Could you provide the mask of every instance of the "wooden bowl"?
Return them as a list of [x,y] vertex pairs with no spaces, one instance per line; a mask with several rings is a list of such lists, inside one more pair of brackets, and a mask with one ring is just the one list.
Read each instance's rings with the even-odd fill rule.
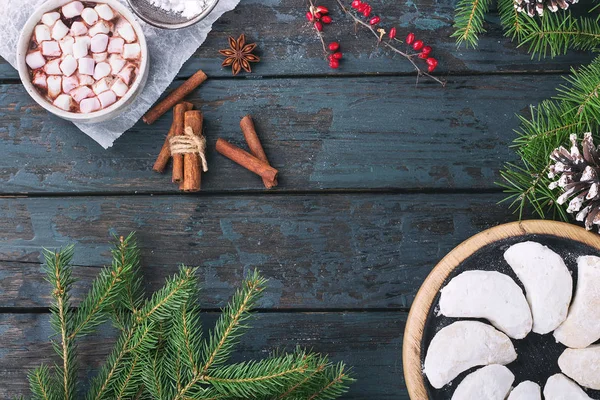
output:
[[[429,327],[437,317],[433,316],[432,309],[439,301],[439,292],[449,278],[465,270],[475,268],[462,266],[473,260],[475,252],[479,257],[483,252],[494,251],[501,256],[500,247],[527,240],[546,239],[560,244],[564,254],[570,254],[570,248],[574,249],[570,260],[565,260],[569,269],[573,271],[575,257],[585,254],[573,254],[580,252],[593,255],[600,255],[600,235],[586,231],[584,228],[561,222],[537,220],[530,220],[500,225],[482,232],[464,241],[444,257],[435,267],[425,280],[413,302],[406,325],[403,346],[403,364],[405,381],[411,400],[431,400],[432,389],[421,370],[424,357],[422,350],[429,344],[425,339],[430,339],[431,333]],[[560,344],[552,345],[549,337],[544,344],[534,343],[538,346],[537,351],[552,353],[552,357],[558,357]],[[543,336],[530,334],[538,343]],[[481,269],[507,271],[490,266]],[[452,387],[456,387],[462,374],[454,380]],[[443,394],[434,398],[449,398],[448,394]],[[536,365],[544,364],[545,360],[539,360]],[[516,373],[516,383],[520,382],[518,373]],[[573,274],[574,282],[577,274]],[[543,245],[545,240],[539,240]],[[517,347],[517,353],[522,354]],[[558,366],[553,367],[558,372]]]

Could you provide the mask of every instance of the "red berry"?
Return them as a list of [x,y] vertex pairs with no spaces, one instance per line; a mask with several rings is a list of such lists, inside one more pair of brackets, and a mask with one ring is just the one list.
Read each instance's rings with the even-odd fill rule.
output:
[[422,49],[423,45],[423,41],[422,40],[418,40],[414,42],[412,46],[414,50],[418,50]]
[[314,18],[313,14],[310,11],[306,13],[306,17],[308,21],[312,22]]
[[406,38],[406,43],[410,45],[411,44],[414,42],[415,37],[414,33],[409,33]]
[[390,39],[394,39],[396,37],[397,31],[395,27],[394,27],[390,29],[389,33],[389,37]]
[[322,17],[321,16],[321,21],[326,24],[330,24],[332,22],[332,18],[330,16],[326,15]]
[[318,12],[315,12],[314,16],[316,17],[314,18],[320,19],[322,16],[322,14]]
[[317,31],[321,32],[323,29],[323,24],[320,22],[318,21],[314,23],[314,26]]
[[340,46],[338,42],[331,42],[328,47],[329,47],[329,50],[334,52],[338,50]]
[[338,60],[332,58],[329,62],[329,64],[330,68],[335,69],[339,68],[340,64]]
[[329,12],[328,8],[324,6],[317,6],[317,12],[320,12],[322,14],[328,14]]
[[360,0],[354,0],[351,5],[352,7],[352,8],[356,9],[363,4],[362,3]]
[[427,55],[431,53],[432,49],[432,47],[430,46],[424,46],[421,51],[423,54]]
[[332,57],[337,60],[341,60],[343,58],[343,54],[341,52],[337,52],[333,54]]
[[369,17],[372,11],[372,7],[369,5],[367,5],[362,12],[363,16],[365,17]]
[[362,3],[357,6],[357,11],[361,13],[365,10],[366,7],[368,7],[368,4],[364,3]]
[[428,70],[430,73],[434,71],[436,68],[438,64],[438,62],[435,58],[431,57],[430,57],[426,59],[426,63],[428,64]]
[[374,16],[376,17],[371,18],[369,22],[370,22],[371,25],[375,25],[379,23],[381,20],[379,16]]
[[424,53],[425,52],[420,52],[418,55],[419,58],[422,59],[426,59],[428,58],[428,54]]

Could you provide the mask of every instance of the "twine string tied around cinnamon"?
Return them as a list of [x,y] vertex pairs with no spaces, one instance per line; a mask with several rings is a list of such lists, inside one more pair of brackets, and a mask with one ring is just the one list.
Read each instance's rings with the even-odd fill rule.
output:
[[208,172],[208,167],[206,157],[206,138],[203,136],[199,136],[195,135],[191,127],[186,127],[184,130],[184,135],[173,136],[169,139],[170,145],[170,150],[172,155],[177,154],[198,154],[201,160],[203,172]]

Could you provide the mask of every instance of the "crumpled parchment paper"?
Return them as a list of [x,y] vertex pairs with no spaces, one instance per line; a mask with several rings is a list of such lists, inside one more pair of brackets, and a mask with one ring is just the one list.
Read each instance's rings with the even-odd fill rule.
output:
[[[124,113],[115,119],[98,124],[87,124],[77,123],[76,126],[106,149],[111,146],[117,138],[134,125],[162,94],[173,80],[183,65],[194,53],[205,40],[212,27],[213,23],[226,12],[234,9],[241,0],[220,0],[214,10],[202,21],[191,27],[178,30],[162,30],[151,26],[138,19],[144,30],[148,44],[150,55],[150,70],[148,80],[144,89]],[[28,18],[44,0],[0,0],[0,25],[4,31],[0,41],[0,55],[16,68],[16,49],[21,30]],[[125,5],[126,0],[119,0]]]

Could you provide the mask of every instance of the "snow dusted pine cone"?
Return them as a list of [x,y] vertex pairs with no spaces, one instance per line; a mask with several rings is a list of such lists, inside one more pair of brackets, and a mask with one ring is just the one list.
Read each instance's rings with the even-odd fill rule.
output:
[[576,213],[576,220],[585,222],[586,229],[591,230],[594,225],[600,225],[600,157],[599,148],[594,145],[592,134],[589,132],[584,134],[582,142],[583,156],[577,144],[577,134],[570,135],[570,140],[572,144],[570,151],[561,146],[553,151],[549,157],[556,163],[550,166],[549,179],[560,178],[552,183],[548,187],[553,190],[560,186],[564,192],[557,198],[557,203],[561,205],[570,199],[567,212],[572,214]]
[[514,7],[520,12],[528,13],[527,14],[532,17],[535,16],[536,12],[539,16],[543,16],[544,8],[546,8],[552,12],[556,12],[560,9],[565,10],[569,7],[570,4],[574,4],[578,2],[578,0],[514,0]]

